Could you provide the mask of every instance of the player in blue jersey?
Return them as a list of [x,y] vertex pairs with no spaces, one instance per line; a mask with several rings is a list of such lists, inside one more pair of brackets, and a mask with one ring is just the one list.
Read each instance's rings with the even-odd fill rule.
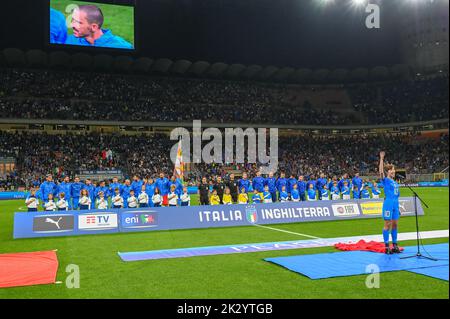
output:
[[323,186],[326,185],[328,181],[327,180],[324,173],[320,173],[319,177],[316,181],[316,189],[318,192],[318,199],[321,200],[322,198],[322,194]]
[[311,186],[312,185],[313,185],[313,189],[316,190],[317,190],[315,177],[314,175],[310,175],[309,179],[306,184],[307,184],[306,186],[307,190],[309,190]]
[[[383,235],[385,246],[385,254],[400,253],[397,243],[398,225],[398,221],[400,217],[399,200],[400,191],[398,183],[394,180],[395,176],[395,168],[393,164],[384,164],[385,153],[383,150],[380,154],[379,171],[381,182],[384,188],[385,198],[382,209],[384,222]],[[389,244],[389,233],[391,234],[393,244],[393,248],[391,251]]]
[[101,9],[94,5],[79,5],[73,10],[72,15],[71,27],[73,31],[73,34],[67,37],[65,44],[72,45],[103,47],[126,49],[134,49],[133,45],[126,41],[122,38],[113,34],[111,30],[102,28],[104,21],[104,17]]
[[142,181],[138,175],[134,175],[133,178],[133,180],[131,186],[135,194],[135,196],[137,196],[141,193],[142,187],[143,183],[144,185],[143,179]]
[[57,189],[57,185],[53,182],[53,178],[51,174],[48,174],[45,181],[40,185],[38,193],[39,197],[42,201],[42,203],[43,207],[48,200],[50,194],[54,196],[56,195]]
[[333,188],[335,181],[337,186],[338,181],[337,177],[335,174],[330,181],[328,183],[328,191],[329,189],[331,193],[332,191],[331,192],[332,188],[332,186]]
[[371,198],[369,189],[369,185],[367,183],[363,188],[360,195],[361,199],[369,199]]
[[247,173],[244,172],[242,176],[242,180],[241,178],[238,183],[239,186],[239,190],[241,190],[241,193],[243,188],[245,189],[245,193],[248,193],[249,191],[250,185],[250,181],[248,179]]
[[341,193],[343,193],[344,184],[347,183],[347,186],[350,187],[350,181],[347,173],[345,173],[339,181],[338,184],[339,190],[340,188]]
[[357,187],[359,191],[361,191],[363,187],[363,182],[359,175],[359,173],[355,173],[355,175],[352,180],[352,185]]
[[50,8],[50,43],[55,44],[65,44],[67,37],[67,32],[66,19],[64,15],[59,11],[56,10],[52,8]]
[[161,206],[168,206],[168,195],[170,190],[169,179],[165,176],[164,172],[160,172],[159,177],[155,182],[155,186],[159,191],[159,195],[161,196],[162,200]]
[[123,199],[123,204],[125,208],[128,208],[128,199],[130,196],[131,190],[132,192],[131,181],[128,179],[126,179],[124,184],[122,185],[121,190],[121,196]]
[[[109,192],[109,188],[106,186],[105,181],[100,181],[98,186],[95,189],[95,198],[98,199],[100,193],[103,193],[103,195],[106,200],[111,196],[112,196]],[[95,202],[96,201],[92,202],[95,203]]]
[[65,194],[65,200],[67,201],[69,210],[70,209],[72,209],[71,200],[71,185],[69,176],[65,176],[62,182],[60,183],[59,184],[57,188],[57,198],[60,198],[60,194],[63,193]]
[[265,180],[265,186],[267,186],[272,198],[272,202],[276,202],[277,200],[277,195],[276,180],[274,176],[273,172],[270,172],[268,176]]
[[115,191],[117,187],[119,189],[119,193],[121,193],[122,189],[122,184],[120,183],[119,182],[117,177],[115,177],[112,179],[112,183],[109,184],[109,193],[111,197],[115,196]]
[[293,188],[293,186],[297,184],[297,180],[293,174],[292,173],[287,181],[287,192],[291,195]]
[[169,186],[171,188],[173,184],[175,187],[175,191],[174,191],[177,196],[178,200],[178,205],[181,205],[181,197],[183,193],[183,184],[180,178],[178,178],[174,175],[170,177]]
[[153,196],[155,193],[155,184],[152,178],[150,177],[146,178],[148,179],[144,179],[145,191],[148,196],[149,200],[149,207],[153,207],[154,205],[152,200],[151,200]]
[[305,195],[307,188],[306,182],[304,180],[304,176],[302,175],[300,175],[298,180],[297,185],[299,193],[300,199],[302,201],[306,201],[306,195]]
[[81,194],[81,190],[83,189],[84,185],[80,180],[80,178],[79,177],[75,177],[74,181],[71,186],[72,207],[74,210],[78,210],[79,206],[79,201]]
[[91,203],[93,203],[92,207],[93,206],[95,205],[96,195],[96,191],[95,193],[96,188],[95,185],[93,185],[91,180],[90,179],[86,179],[85,182],[83,189],[86,189],[88,192],[89,198],[91,199]]
[[287,181],[285,177],[285,173],[283,172],[281,172],[279,177],[276,182],[276,187],[279,193],[279,198],[280,196],[283,188],[284,186],[286,193],[287,191]]
[[254,190],[256,189],[259,193],[263,193],[264,191],[264,185],[265,179],[261,176],[261,172],[259,170],[256,174],[256,178],[255,176],[252,181],[252,186]]
[[361,194],[360,190],[357,185],[353,185],[353,191],[352,189],[353,199],[360,199],[361,195]]

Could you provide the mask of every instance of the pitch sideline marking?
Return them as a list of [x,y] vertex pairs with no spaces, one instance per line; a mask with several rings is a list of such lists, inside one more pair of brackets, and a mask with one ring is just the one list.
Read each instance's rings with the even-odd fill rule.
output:
[[293,232],[276,228],[265,226],[257,224],[252,224],[255,226],[259,227],[276,231],[292,234],[309,238],[316,239],[321,239],[318,237],[309,235],[300,233]]
[[[346,237],[301,240],[294,241],[276,242],[244,244],[218,246],[196,247],[147,251],[118,253],[121,259],[126,262],[142,260],[149,260],[192,257],[242,253],[252,253],[257,252],[308,248],[329,247],[340,242],[356,242],[362,239],[367,241],[376,240],[382,240],[382,235],[365,235]],[[449,238],[449,230],[438,230],[436,231],[427,231],[421,232],[422,239],[429,238]],[[416,232],[399,233],[399,240],[408,240],[415,239]]]

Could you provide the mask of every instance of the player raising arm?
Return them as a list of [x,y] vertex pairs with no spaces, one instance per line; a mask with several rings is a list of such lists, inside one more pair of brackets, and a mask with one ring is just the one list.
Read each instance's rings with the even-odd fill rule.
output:
[[[381,182],[383,186],[385,194],[385,198],[382,212],[384,221],[383,236],[385,247],[385,254],[400,253],[400,251],[397,244],[398,220],[400,216],[399,207],[399,184],[394,180],[395,176],[395,168],[393,164],[384,164],[385,153],[383,150],[380,154],[379,171]],[[393,244],[393,248],[391,251],[389,244],[389,232],[391,235]]]

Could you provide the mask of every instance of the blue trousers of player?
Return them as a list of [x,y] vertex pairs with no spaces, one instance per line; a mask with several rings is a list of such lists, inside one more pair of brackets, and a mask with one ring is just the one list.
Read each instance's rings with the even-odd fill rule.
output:
[[300,192],[300,201],[306,201],[306,197],[304,192]]
[[88,210],[89,209],[89,205],[79,205],[80,210]]
[[28,212],[37,212],[38,211],[37,208],[28,208]]
[[276,202],[277,200],[277,193],[275,192],[271,192],[271,194],[272,202]]
[[182,200],[181,205],[182,206],[188,206],[188,202],[183,202]]
[[78,210],[79,206],[79,197],[73,197],[72,200],[72,209],[77,210]]
[[140,204],[139,207],[141,208],[145,208],[149,207],[148,204],[142,203],[144,204]]

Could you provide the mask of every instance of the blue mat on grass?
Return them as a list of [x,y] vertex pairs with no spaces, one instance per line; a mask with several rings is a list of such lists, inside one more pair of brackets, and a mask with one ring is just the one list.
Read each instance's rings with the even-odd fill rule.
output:
[[373,272],[373,267],[367,267],[370,265],[377,265],[380,272],[408,270],[449,265],[448,257],[449,255],[449,248],[448,243],[444,244],[425,245],[425,251],[435,258],[441,259],[437,261],[433,261],[418,258],[400,259],[400,257],[412,255],[416,254],[416,246],[405,247],[403,254],[387,255],[378,253],[361,251],[338,252],[332,253],[305,255],[270,258],[266,258],[265,260],[282,266],[290,270],[304,275],[312,279],[318,279],[366,274]]
[[446,266],[441,266],[425,268],[416,269],[408,270],[410,272],[420,274],[431,277],[443,280],[449,281],[449,267],[448,265]]

